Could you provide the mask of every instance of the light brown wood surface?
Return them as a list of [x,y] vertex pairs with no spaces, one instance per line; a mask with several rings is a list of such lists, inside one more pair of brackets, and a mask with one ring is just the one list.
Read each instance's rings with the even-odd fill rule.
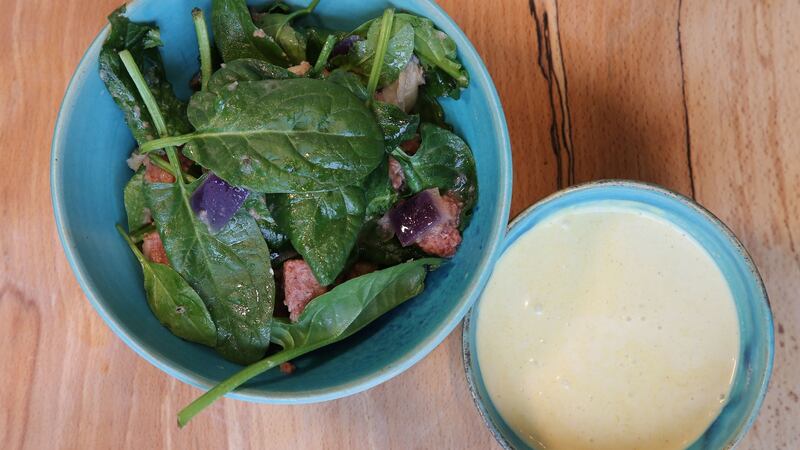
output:
[[[750,250],[767,284],[776,322],[775,370],[762,413],[740,449],[798,449],[800,443],[800,122],[800,1],[642,0],[442,0],[441,4],[462,27],[485,60],[502,98],[512,139],[515,177],[512,216],[561,186],[609,176],[652,181],[692,196],[724,220]],[[317,405],[273,406],[222,400],[181,431],[175,427],[175,413],[200,391],[175,381],[134,354],[107,328],[88,303],[72,275],[58,241],[49,196],[50,141],[60,100],[79,58],[119,0],[0,0],[0,166],[0,448],[19,448],[494,448],[495,444],[472,405],[462,368],[458,330],[421,363],[394,379],[361,395]]]

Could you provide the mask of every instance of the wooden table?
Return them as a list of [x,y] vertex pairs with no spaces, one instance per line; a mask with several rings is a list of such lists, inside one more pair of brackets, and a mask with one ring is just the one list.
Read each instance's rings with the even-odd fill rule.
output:
[[[472,40],[492,73],[504,105],[513,143],[515,175],[512,215],[566,184],[608,177],[648,180],[694,197],[728,224],[750,250],[766,282],[775,316],[776,352],[772,383],[759,419],[740,447],[746,449],[800,449],[800,135],[800,7],[799,1],[641,0],[589,1],[445,0],[441,3]],[[58,241],[49,196],[50,141],[59,103],[79,58],[119,0],[0,0],[0,54],[5,62],[0,74],[0,148],[3,173],[0,179],[0,436],[4,448],[252,448],[496,448],[472,405],[463,374],[458,330],[413,369],[376,388],[343,400],[308,406],[268,406],[225,400],[212,407],[182,431],[175,426],[175,413],[200,393],[147,364],[115,337],[89,305],[72,275]]]

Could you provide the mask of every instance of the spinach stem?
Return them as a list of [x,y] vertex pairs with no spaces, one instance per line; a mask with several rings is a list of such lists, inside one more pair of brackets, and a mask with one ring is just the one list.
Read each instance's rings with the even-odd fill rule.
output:
[[316,349],[320,345],[297,348],[282,351],[261,360],[246,367],[220,383],[195,400],[178,413],[178,423],[179,427],[183,427],[195,416],[218,399],[240,386],[249,380],[285,362]]
[[[164,137],[168,135],[165,121],[161,113],[156,100],[149,88],[131,53],[126,49],[118,53],[128,73],[131,77],[153,121],[153,123],[159,136]],[[167,147],[166,150],[169,161],[172,166],[174,174],[181,174],[180,166],[175,147]],[[181,183],[183,177],[176,177],[176,182]]]
[[152,222],[139,228],[131,232],[129,236],[132,241],[137,244],[143,240],[144,236],[152,232],[156,231],[155,225]]
[[297,17],[310,14],[316,7],[321,0],[313,0],[308,6],[302,9],[297,10],[287,15],[284,21],[277,29],[275,34],[276,38],[279,36],[282,30],[289,22]]
[[288,20],[292,20],[297,17],[303,15],[307,15],[313,12],[317,5],[319,4],[320,0],[312,0],[310,4],[306,7],[293,12],[288,15]]
[[142,253],[136,244],[132,239],[118,223],[115,227],[119,233],[127,243],[138,260],[144,264],[145,259]]
[[123,63],[137,88],[138,91],[154,123],[155,128],[159,135],[166,135],[166,125],[162,115],[160,113],[156,99],[152,94],[131,53],[126,49],[118,53]]
[[201,91],[206,91],[208,83],[212,73],[212,65],[210,45],[207,27],[202,9],[197,8],[192,9],[192,16],[198,43],[200,60],[201,74]]
[[156,155],[148,156],[150,163],[162,169],[175,176],[173,169],[170,163],[165,161]]
[[319,56],[312,70],[312,74],[316,75],[322,72],[326,65],[329,57],[332,52],[335,45],[336,39],[333,35],[329,35],[326,39]]
[[377,48],[376,48],[367,88],[368,92],[367,104],[371,104],[380,78],[380,76],[392,29],[394,16],[394,9],[390,8],[385,10],[381,20],[381,25]]
[[144,154],[149,153],[153,151],[168,147],[182,145],[186,143],[192,139],[193,133],[177,136],[168,136],[146,142],[140,146],[139,153]]
[[440,64],[435,65],[452,77],[457,83],[461,87],[466,87],[468,81],[466,77],[456,69],[453,69],[452,66]]

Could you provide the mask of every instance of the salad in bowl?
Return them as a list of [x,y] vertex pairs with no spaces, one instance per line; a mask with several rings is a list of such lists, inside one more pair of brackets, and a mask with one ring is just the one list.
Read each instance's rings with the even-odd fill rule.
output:
[[136,144],[126,162],[132,171],[123,193],[127,222],[116,227],[141,265],[147,304],[160,323],[181,339],[213,348],[224,358],[245,367],[206,393],[178,414],[181,426],[216,399],[274,367],[291,376],[295,358],[353,335],[388,311],[423,292],[427,273],[444,264],[457,253],[478,198],[477,166],[469,145],[449,126],[439,99],[457,100],[471,79],[457,58],[455,42],[427,18],[390,9],[352,30],[333,30],[308,25],[302,20],[313,13],[320,0],[298,9],[279,2],[252,9],[242,0],[214,0],[209,11],[191,10],[200,55],[189,101],[180,101],[167,79],[159,48],[168,46],[155,24],[127,19],[124,6],[108,16],[111,27],[99,55],[99,76],[123,114]]

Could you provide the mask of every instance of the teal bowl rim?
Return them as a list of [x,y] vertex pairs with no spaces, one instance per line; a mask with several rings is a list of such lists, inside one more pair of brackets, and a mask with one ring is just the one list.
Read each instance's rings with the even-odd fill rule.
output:
[[[768,342],[767,361],[756,400],[744,425],[734,437],[727,448],[734,448],[751,428],[759,413],[766,394],[774,363],[774,326],[771,306],[764,282],[751,256],[739,239],[725,223],[704,207],[692,199],[681,194],[652,183],[620,179],[605,179],[580,184],[558,191],[535,203],[516,216],[508,225],[507,237],[515,227],[523,225],[539,207],[574,192],[606,187],[624,187],[659,193],[688,207],[707,220],[731,242],[747,268],[760,291],[767,313],[767,336]],[[476,302],[464,318],[462,329],[462,359],[469,390],[474,404],[486,426],[495,439],[504,449],[511,450],[516,449],[490,417],[476,386],[472,366],[472,356],[473,350],[470,345],[469,335],[477,304]],[[497,259],[501,257],[509,245],[506,238]],[[491,402],[490,398],[485,401]]]
[[[497,258],[502,250],[510,208],[512,188],[513,170],[510,139],[505,116],[495,85],[481,57],[468,38],[454,20],[439,6],[431,0],[417,0],[426,17],[439,17],[456,32],[450,34],[459,42],[458,49],[460,58],[470,60],[477,69],[477,73],[469,73],[474,83],[486,86],[492,114],[492,126],[501,145],[499,152],[501,160],[498,165],[501,171],[499,192],[502,199],[493,221],[493,227],[486,251],[466,294],[434,333],[400,358],[380,371],[360,377],[334,389],[319,389],[289,396],[271,396],[254,389],[246,388],[226,394],[226,397],[255,403],[282,404],[308,404],[338,399],[359,393],[383,383],[407,370],[430,353],[453,331],[482,292]],[[166,358],[158,356],[145,347],[139,344],[135,336],[127,334],[107,312],[99,296],[95,295],[95,286],[88,280],[88,271],[74,253],[74,245],[69,231],[64,228],[63,198],[57,187],[59,183],[59,157],[65,150],[63,139],[65,115],[76,101],[77,97],[74,87],[78,79],[90,70],[90,56],[98,52],[110,27],[107,23],[94,39],[81,58],[68,84],[59,109],[51,145],[50,176],[51,201],[60,242],[70,266],[85,296],[109,328],[129,347],[151,364],[171,376],[194,387],[206,390],[213,387],[213,383],[201,378],[188,375]],[[134,0],[127,3],[128,12],[145,0]]]

